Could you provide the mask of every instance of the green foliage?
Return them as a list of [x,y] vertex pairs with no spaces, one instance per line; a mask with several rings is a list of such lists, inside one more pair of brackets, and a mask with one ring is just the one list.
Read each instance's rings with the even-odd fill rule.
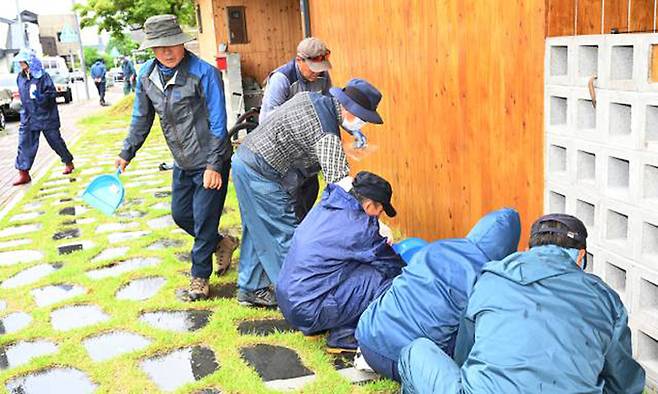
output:
[[99,52],[97,48],[93,47],[84,47],[83,50],[86,63],[87,64],[88,72],[92,64],[98,59],[103,59],[107,68],[112,68],[114,64],[112,57],[107,54],[103,52],[103,53]]
[[86,4],[76,4],[75,9],[81,14],[81,27],[97,26],[99,31],[107,31],[117,38],[121,36],[126,28],[131,29],[141,28],[145,20],[151,16],[161,14],[172,14],[177,16],[179,23],[188,26],[196,25],[193,0],[160,0],[156,1],[150,0],[88,0]]
[[120,35],[112,35],[108,43],[106,50],[109,54],[115,47],[119,53],[125,56],[127,55],[131,55],[131,52],[139,47],[139,44],[126,34],[121,33]]

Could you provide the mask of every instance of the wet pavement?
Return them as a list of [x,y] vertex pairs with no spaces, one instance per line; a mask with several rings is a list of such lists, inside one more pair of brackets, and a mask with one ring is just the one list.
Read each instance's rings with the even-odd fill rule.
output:
[[161,356],[147,359],[141,362],[141,367],[153,382],[163,391],[173,391],[185,384],[199,380],[209,375],[219,369],[219,365],[216,359],[213,351],[205,347],[196,346],[194,347],[181,349]]
[[156,258],[136,258],[114,264],[98,269],[92,270],[87,272],[87,276],[93,279],[100,279],[118,276],[124,273],[136,270],[141,268],[154,266],[160,263],[160,260]]
[[263,320],[253,320],[243,321],[238,324],[238,332],[242,335],[251,335],[264,336],[279,332],[285,332],[298,331],[283,319],[265,319]]
[[33,296],[38,307],[41,307],[51,305],[80,295],[85,294],[86,290],[82,286],[67,284],[58,284],[56,285],[51,285],[36,289],[30,290]]
[[0,335],[14,333],[19,331],[25,328],[32,322],[33,318],[29,314],[22,312],[15,312],[10,314],[9,314],[0,319]]
[[34,266],[24,270],[4,281],[0,284],[0,288],[14,288],[31,284],[36,282],[56,271],[63,266],[60,264],[39,264],[41,265]]
[[249,365],[255,369],[263,381],[281,380],[295,378],[312,375],[312,371],[303,365],[299,356],[294,350],[285,347],[266,344],[258,344],[252,347],[244,347],[239,350],[242,357]]
[[154,296],[166,283],[166,279],[162,277],[151,277],[147,278],[144,278],[133,280],[121,288],[116,294],[116,298],[122,300],[127,300],[140,301],[148,299]]
[[54,393],[83,394],[95,392],[96,386],[83,372],[76,369],[70,368],[53,368],[41,372],[9,380],[6,385],[7,390],[13,394],[35,394]]
[[130,352],[143,349],[148,346],[152,341],[140,335],[128,332],[119,331],[103,334],[83,340],[83,343],[92,360],[97,361],[102,361]]
[[94,305],[77,305],[73,306],[69,306],[54,310],[51,314],[51,323],[54,329],[62,331],[67,331],[96,324],[109,320],[109,316],[103,312],[100,308]]
[[146,312],[138,319],[156,328],[178,332],[191,332],[196,331],[206,326],[212,313],[210,311],[200,310],[188,310],[184,311],[166,311]]
[[14,368],[25,364],[31,361],[33,358],[56,353],[58,349],[57,345],[49,341],[43,340],[31,341],[33,342],[22,341],[8,346],[0,350],[0,369],[4,370]]

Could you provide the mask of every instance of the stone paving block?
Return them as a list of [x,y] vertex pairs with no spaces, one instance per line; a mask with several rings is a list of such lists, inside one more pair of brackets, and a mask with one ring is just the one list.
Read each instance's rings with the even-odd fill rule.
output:
[[306,376],[312,376],[313,372],[303,365],[297,353],[293,350],[285,347],[266,344],[256,344],[255,346],[243,347],[240,350],[241,357],[253,368],[254,368],[264,382],[273,381],[278,381]]
[[23,209],[24,212],[30,212],[39,209],[41,209],[43,205],[41,202],[33,202],[25,204],[24,204],[22,209]]
[[9,392],[19,394],[60,393],[71,393],[80,394],[93,393],[97,387],[84,373],[76,369],[69,368],[56,367],[39,372],[15,378],[10,380],[6,383],[6,387]]
[[59,240],[70,239],[79,238],[80,236],[80,230],[76,228],[72,228],[74,229],[69,229],[60,231],[54,234],[52,237],[53,240]]
[[140,301],[148,299],[154,296],[165,284],[167,280],[163,277],[147,277],[133,280],[120,288],[116,294],[116,298],[120,300],[127,300]]
[[199,346],[184,348],[164,355],[151,358],[145,360],[140,363],[141,368],[160,389],[166,391],[173,391],[184,385],[201,379],[213,373],[219,369],[219,365],[212,350],[208,348]]
[[0,284],[0,288],[13,288],[28,285],[36,282],[56,271],[62,268],[62,264],[39,264],[41,265],[34,266],[24,270],[5,280]]
[[33,318],[29,314],[22,312],[15,312],[10,314],[9,314],[0,319],[0,335],[14,333],[19,331],[25,328],[32,322]]
[[15,239],[17,240],[13,240],[0,242],[0,249],[14,248],[15,247],[30,244],[33,242],[31,239]]
[[13,265],[21,263],[32,262],[37,261],[43,258],[43,254],[39,251],[31,250],[16,250],[12,251],[0,252],[0,266],[4,266]]
[[17,214],[13,216],[10,218],[10,222],[14,222],[32,220],[37,218],[43,215],[45,213],[42,211],[32,211],[34,212],[30,212],[21,214]]
[[58,284],[54,285],[50,285],[40,288],[34,289],[30,291],[35,300],[37,306],[42,307],[51,305],[86,293],[86,291],[84,287],[78,285],[66,284]]
[[4,237],[8,237],[12,236],[25,234],[32,233],[42,228],[41,224],[24,224],[26,225],[12,226],[4,229],[0,231],[0,238]]
[[59,215],[66,216],[75,216],[76,214],[76,212],[75,207],[68,207],[61,209],[58,213]]
[[124,273],[140,269],[157,265],[160,263],[160,259],[156,258],[135,258],[101,268],[93,270],[87,272],[87,276],[93,279],[102,279],[108,277],[113,277],[118,276]]
[[293,327],[284,319],[263,319],[261,320],[248,320],[239,322],[238,327],[238,332],[242,335],[249,335],[266,336],[278,332],[286,332],[299,331]]
[[125,331],[115,331],[88,338],[82,342],[92,360],[98,362],[107,360],[123,354],[142,349],[150,345],[151,341],[140,335]]
[[120,211],[116,213],[116,217],[117,216],[121,218],[133,219],[140,218],[146,215],[146,212],[137,210],[128,210],[126,211]]
[[146,235],[150,234],[150,231],[134,231],[132,232],[119,232],[113,233],[108,235],[108,243],[113,244],[140,238]]
[[174,226],[175,224],[171,215],[167,215],[158,218],[152,219],[147,222],[147,224],[150,228],[154,230],[161,229],[168,227]]
[[101,261],[110,260],[123,257],[128,251],[130,247],[121,247],[111,248],[105,249],[91,260],[92,264],[93,263]]
[[206,326],[213,312],[202,310],[164,311],[146,312],[140,316],[139,320],[144,322],[152,326],[160,329],[178,332],[191,332],[196,331]]
[[44,340],[37,340],[35,341],[21,341],[5,347],[0,350],[0,370],[4,370],[14,368],[26,364],[36,357],[53,354],[57,352],[58,348],[56,344],[52,342]]
[[92,305],[76,305],[72,306],[67,306],[51,311],[51,323],[54,329],[61,331],[67,331],[100,323],[109,320],[109,316],[105,313],[98,306]]
[[164,238],[166,239],[161,239],[153,243],[146,248],[149,250],[159,250],[171,248],[178,248],[184,245],[184,242],[180,240],[174,239],[170,239]]
[[59,255],[66,255],[74,252],[79,251],[86,249],[89,249],[94,246],[94,242],[83,240],[73,243],[61,245],[57,246]]
[[96,227],[96,233],[117,232],[122,232],[129,229],[133,229],[138,227],[141,225],[137,222],[129,222],[127,223],[103,223]]

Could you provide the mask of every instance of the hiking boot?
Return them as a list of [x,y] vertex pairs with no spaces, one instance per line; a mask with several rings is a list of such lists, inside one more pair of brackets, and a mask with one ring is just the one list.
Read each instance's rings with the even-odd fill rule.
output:
[[237,296],[238,301],[240,305],[254,306],[275,307],[277,306],[276,297],[274,290],[270,287],[266,287],[252,291],[247,291],[240,289]]
[[186,299],[190,301],[204,300],[208,298],[209,294],[209,283],[208,279],[192,277],[190,281],[190,284]]
[[217,268],[215,272],[218,277],[224,274],[229,270],[231,263],[233,252],[238,248],[239,244],[239,239],[230,235],[224,235],[217,245],[215,253],[217,265]]
[[64,169],[62,173],[63,175],[67,175],[72,173],[75,167],[74,166],[73,162],[68,162],[70,163],[66,163]]
[[13,182],[13,186],[17,186],[25,184],[31,182],[31,178],[29,174],[29,171],[25,170],[19,170],[19,173],[17,177]]

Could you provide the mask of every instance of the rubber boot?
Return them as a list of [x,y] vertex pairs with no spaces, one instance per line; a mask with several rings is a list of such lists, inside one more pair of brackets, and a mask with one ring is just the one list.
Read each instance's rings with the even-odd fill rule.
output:
[[63,175],[67,175],[72,173],[75,167],[74,166],[73,162],[70,162],[65,164],[65,167],[62,173]]
[[28,183],[31,182],[31,178],[29,174],[29,171],[25,170],[19,170],[19,173],[13,184],[15,186],[23,185]]

